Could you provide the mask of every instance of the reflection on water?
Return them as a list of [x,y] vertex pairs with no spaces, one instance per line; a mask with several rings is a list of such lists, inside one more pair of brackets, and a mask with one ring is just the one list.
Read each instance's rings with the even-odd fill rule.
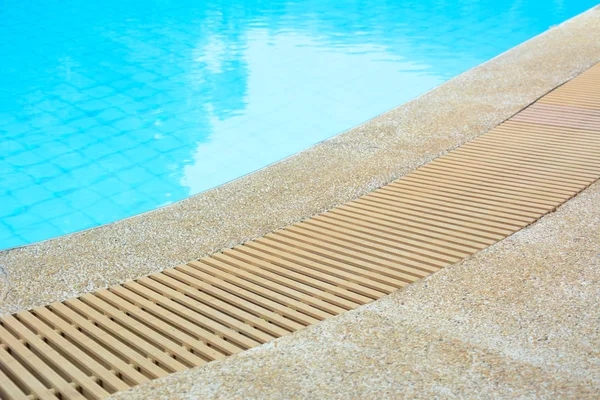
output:
[[460,73],[594,5],[594,0],[541,2],[456,0],[396,1],[280,1],[104,0],[26,1],[4,0],[0,7],[0,48],[4,61],[0,75],[0,249],[39,240],[117,220],[176,201],[241,176],[297,152],[421,94]]

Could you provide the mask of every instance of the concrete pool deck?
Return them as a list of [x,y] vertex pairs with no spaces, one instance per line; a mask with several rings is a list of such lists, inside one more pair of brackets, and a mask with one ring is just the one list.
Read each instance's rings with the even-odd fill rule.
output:
[[600,10],[596,7],[503,54],[496,58],[459,76],[418,98],[346,132],[283,161],[215,189],[195,196],[171,206],[105,226],[20,248],[0,252],[0,314],[6,314],[75,296],[164,269],[262,235],[348,201],[379,187],[492,128],[541,96],[600,60]]
[[380,300],[309,327],[296,333],[220,361],[144,384],[130,390],[113,395],[111,399],[251,399],[308,398],[312,399],[459,398],[562,398],[597,399],[600,395],[600,317],[598,310],[600,291],[600,181],[533,225],[455,265],[444,269]]

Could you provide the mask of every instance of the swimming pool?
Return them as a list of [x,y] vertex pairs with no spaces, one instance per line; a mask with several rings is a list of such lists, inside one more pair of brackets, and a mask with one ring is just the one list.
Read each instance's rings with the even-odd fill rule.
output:
[[538,2],[460,1],[357,1],[323,2],[306,0],[241,2],[173,0],[169,1],[111,0],[24,1],[4,0],[0,8],[0,48],[3,55],[0,85],[0,250],[104,224],[160,207],[232,180],[306,148],[419,95],[450,78],[595,5],[593,0]]

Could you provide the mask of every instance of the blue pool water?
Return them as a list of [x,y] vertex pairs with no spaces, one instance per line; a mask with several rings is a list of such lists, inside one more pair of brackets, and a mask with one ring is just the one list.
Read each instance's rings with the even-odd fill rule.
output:
[[237,178],[304,149],[421,94],[452,77],[589,8],[596,0],[547,1],[445,0],[398,1],[242,0],[0,0],[0,250],[104,224],[160,207]]

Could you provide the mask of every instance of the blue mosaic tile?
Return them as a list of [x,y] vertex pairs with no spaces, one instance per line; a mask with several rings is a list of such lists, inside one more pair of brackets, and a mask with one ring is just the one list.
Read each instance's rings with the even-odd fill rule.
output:
[[113,107],[118,107],[121,105],[129,103],[134,101],[131,97],[124,94],[115,92],[115,93],[110,95],[103,98],[103,100]]
[[105,110],[111,106],[106,102],[100,99],[93,99],[86,101],[77,103],[77,107],[85,112],[90,116],[95,116],[101,112],[105,111]]
[[101,167],[112,173],[120,171],[130,167],[133,165],[132,161],[123,155],[121,154],[111,154],[99,160]]
[[16,167],[23,167],[32,165],[40,163],[45,160],[40,156],[33,150],[26,150],[5,158],[6,162]]
[[8,168],[0,168],[0,187],[4,188],[8,194],[15,190],[31,185],[35,185],[35,180],[28,174],[23,170]]
[[160,154],[156,150],[149,148],[137,147],[132,149],[124,151],[123,155],[131,160],[136,164],[142,164],[149,160],[154,158]]
[[152,198],[158,195],[160,196],[164,193],[170,191],[171,187],[170,183],[167,182],[159,178],[155,178],[151,180],[136,186],[136,191]]
[[141,82],[144,83],[159,79],[161,77],[157,74],[155,74],[147,71],[143,71],[138,73],[131,76],[131,79],[137,82]]
[[90,218],[97,224],[100,225],[112,222],[116,220],[120,219],[123,212],[122,208],[110,200],[104,198],[97,202],[85,208],[85,213],[90,216],[94,216]]
[[49,99],[46,99],[36,104],[37,108],[43,111],[50,112],[54,112],[58,110],[63,109],[67,107],[70,107],[70,103],[67,102],[59,98],[53,98]]
[[17,214],[22,211],[22,202],[17,199],[10,194],[12,193],[3,193],[2,198],[0,202],[0,219],[9,216],[13,216]]
[[110,125],[104,124],[98,124],[84,130],[83,133],[87,136],[93,136],[99,139],[101,145],[105,145],[105,141],[120,134],[122,131]]
[[86,158],[86,161],[92,161],[109,155],[113,153],[113,149],[112,149],[103,142],[97,142],[81,150],[82,155]]
[[15,233],[11,234],[13,235],[3,238],[0,239],[2,242],[2,249],[10,249],[10,248],[22,246],[34,242],[23,238]]
[[143,102],[132,99],[132,101],[126,103],[120,104],[116,107],[121,110],[126,114],[130,116],[134,116],[151,108],[151,105]]
[[[129,79],[122,79],[115,81],[111,82],[111,86],[116,90],[124,92],[129,89],[130,89],[134,87],[139,84]],[[108,101],[108,97],[106,100]]]
[[65,140],[64,138],[64,143],[68,145],[72,150],[76,151],[96,143],[100,140],[98,137],[88,134],[87,131],[80,131]]
[[28,123],[21,121],[17,119],[17,121],[6,125],[2,127],[3,137],[18,137],[24,134],[26,134],[34,130]]
[[68,77],[67,82],[74,87],[78,89],[85,89],[93,87],[99,83],[97,81],[79,73],[71,73]]
[[61,125],[57,126],[47,127],[39,130],[40,132],[47,137],[53,140],[67,139],[78,132],[77,128],[67,125]]
[[113,84],[114,82],[118,82],[124,79],[123,74],[113,71],[108,68],[102,68],[101,70],[95,71],[94,75],[98,83],[102,84],[105,89],[99,90],[97,92],[97,96],[103,97],[107,95],[107,93],[112,93],[117,90],[122,89]]
[[2,222],[11,228],[15,233],[21,231],[24,227],[28,227],[36,224],[40,222],[40,217],[35,214],[27,212],[29,210],[26,208],[24,209],[22,208],[19,213],[14,213],[8,216],[4,216],[2,219]]
[[79,118],[76,119],[69,122],[69,125],[81,131],[88,129],[91,127],[98,125],[98,120],[92,117],[89,117],[87,113],[86,112],[85,117]]
[[55,87],[53,92],[57,97],[66,102],[72,105],[81,102],[85,102],[91,100],[91,96],[87,95],[81,91],[70,85],[66,83],[62,83]]
[[56,177],[63,174],[64,170],[60,168],[55,164],[45,162],[27,167],[24,171],[25,172],[38,183],[42,182],[50,178]]
[[127,114],[116,107],[110,107],[112,108],[107,108],[98,114],[96,117],[99,120],[103,122],[101,123],[107,124],[121,119],[127,117]]
[[158,125],[157,124],[156,129],[166,134],[171,134],[180,130],[186,129],[191,127],[189,123],[179,120],[175,118],[170,118],[163,121]]
[[17,140],[13,139],[5,139],[0,142],[0,153],[5,157],[12,155],[16,153],[24,151],[27,148]]
[[148,170],[138,165],[131,167],[119,172],[119,179],[128,184],[135,186],[153,179],[155,175],[151,174]]
[[10,237],[14,235],[14,233],[12,229],[5,224],[0,222],[0,240],[5,240],[10,239]]
[[52,141],[52,137],[50,135],[46,135],[43,131],[39,130],[34,130],[26,134],[20,135],[17,139],[25,146],[26,150],[24,152],[40,148],[44,144]]
[[91,228],[100,224],[85,213],[80,211],[78,211],[70,214],[47,220],[48,222],[55,226],[59,227],[61,230],[61,234],[65,234]]
[[43,217],[45,219],[51,219],[73,213],[75,210],[66,203],[63,199],[57,198],[53,198],[36,204],[35,204],[28,208],[28,212],[30,212]]
[[46,143],[32,150],[33,153],[37,154],[40,158],[45,160],[61,156],[69,153],[73,150],[66,144],[57,140],[53,140]]
[[67,205],[76,210],[84,210],[88,207],[100,201],[103,197],[101,194],[97,193],[89,188],[90,187],[87,187],[74,191],[63,196],[62,201]]
[[[11,125],[18,122],[17,118],[12,114],[10,112],[6,112],[0,111],[0,129],[7,126],[7,125]],[[6,97],[0,97],[0,105],[4,104],[8,107],[9,105],[5,98]]]
[[[104,142],[106,145],[112,148],[116,148],[121,149],[121,152],[123,152],[127,150],[132,149],[139,144],[134,139],[130,138],[126,131],[120,131],[121,134],[112,136],[105,139]],[[119,153],[117,154],[123,154]]]
[[55,158],[52,162],[64,170],[68,170],[79,167],[88,163],[89,161],[83,153],[77,152],[72,152]]
[[142,87],[138,88],[133,88],[127,91],[128,95],[132,97],[135,100],[142,100],[147,98],[153,96],[154,92],[150,89],[145,87]]
[[150,143],[151,147],[156,150],[160,153],[165,153],[178,148],[185,147],[187,143],[184,143],[176,138],[172,135],[167,136],[162,136],[156,139]]
[[62,124],[63,122],[50,113],[45,112],[37,114],[32,118],[29,121],[30,126],[34,129],[45,129],[51,127],[57,126]]
[[130,190],[123,192],[117,194],[112,197],[112,200],[116,205],[126,209],[133,207],[137,209],[152,209],[153,200],[146,195],[134,189],[130,189]]
[[91,184],[88,188],[93,191],[100,194],[105,197],[110,197],[115,194],[128,190],[131,187],[124,182],[113,176],[108,176],[103,179],[95,183]]
[[61,230],[55,226],[45,221],[44,221],[22,228],[19,232],[19,236],[28,242],[35,242],[48,239],[54,237],[61,235]]
[[[83,91],[84,94],[96,99],[102,99],[107,97],[115,93],[116,89],[113,88],[108,86],[102,85],[100,85],[84,90]],[[106,81],[107,77],[102,76]]]
[[43,187],[58,195],[67,192],[69,192],[79,187],[79,183],[66,174],[61,174],[54,178],[50,179],[46,181],[42,184]]

